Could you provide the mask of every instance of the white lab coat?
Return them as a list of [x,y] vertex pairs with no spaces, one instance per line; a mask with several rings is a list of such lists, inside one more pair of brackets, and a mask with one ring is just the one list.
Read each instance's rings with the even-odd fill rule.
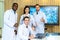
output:
[[33,16],[29,14],[27,15],[23,14],[20,19],[20,24],[21,24],[25,23],[23,22],[23,18],[26,16],[30,17],[30,21],[29,25],[32,27],[32,25],[35,26],[35,22]]
[[33,33],[34,37],[36,37],[37,31],[36,30],[32,30],[32,35]]
[[15,37],[14,39],[15,35],[14,29],[15,31],[14,25],[17,21],[17,12],[16,15],[12,9],[9,10],[7,10],[4,14],[4,27],[2,29],[2,40],[15,40]]
[[29,39],[29,35],[30,33],[33,34],[32,31],[31,26],[30,28],[29,24],[27,29],[25,24],[23,24],[19,26],[18,29],[17,36],[16,40],[28,40]]
[[[45,28],[44,24],[47,23],[46,15],[42,12],[40,10],[37,15],[36,11],[33,15],[35,22],[37,25],[36,24],[36,29],[37,33],[44,33],[44,28]],[[45,23],[40,21],[40,20],[42,17],[45,21]]]

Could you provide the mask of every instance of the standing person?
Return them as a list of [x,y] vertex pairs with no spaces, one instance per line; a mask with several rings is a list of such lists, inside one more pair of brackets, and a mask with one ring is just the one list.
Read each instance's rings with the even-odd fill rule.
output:
[[16,40],[26,40],[34,38],[31,27],[29,25],[30,18],[27,16],[26,15],[23,19],[24,23],[21,25],[19,25],[18,29],[17,36]]
[[20,20],[20,24],[23,24],[23,18],[26,16],[30,17],[30,24],[29,22],[30,26],[34,26],[35,24],[34,25],[34,20],[33,16],[28,13],[30,13],[30,9],[29,6],[25,6],[24,9],[24,13],[21,17]]
[[14,31],[17,26],[18,26],[17,23],[17,15],[16,11],[18,8],[18,4],[17,3],[13,3],[12,8],[13,9],[7,10],[4,14],[4,26],[2,30],[2,40],[15,40],[14,36],[15,38],[15,32]]
[[33,14],[36,26],[37,33],[43,33],[44,35],[44,28],[45,28],[44,24],[47,23],[46,16],[43,12],[40,11],[40,7],[39,4],[37,4],[35,5],[36,9],[36,12]]

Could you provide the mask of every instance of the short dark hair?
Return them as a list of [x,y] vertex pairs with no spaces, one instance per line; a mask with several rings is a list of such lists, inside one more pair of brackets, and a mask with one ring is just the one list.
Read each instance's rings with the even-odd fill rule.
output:
[[38,4],[36,4],[35,7],[37,6],[41,6]]
[[27,16],[26,16],[22,19],[25,20],[25,18],[31,19]]
[[29,14],[30,12],[30,7],[29,6],[25,6],[24,9],[24,13],[22,14],[25,14],[25,9],[28,8],[29,8]]
[[16,4],[18,7],[18,3],[14,3],[12,5],[13,8],[15,5]]

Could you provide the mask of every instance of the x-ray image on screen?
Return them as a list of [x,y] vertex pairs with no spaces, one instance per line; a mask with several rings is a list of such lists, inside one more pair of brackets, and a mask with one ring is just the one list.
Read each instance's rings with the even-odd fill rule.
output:
[[[40,9],[41,12],[42,10],[43,14],[44,12],[47,18],[47,24],[58,24],[58,6],[41,6]],[[35,11],[36,13],[36,8],[34,6],[30,6],[30,14],[33,15],[34,13]]]

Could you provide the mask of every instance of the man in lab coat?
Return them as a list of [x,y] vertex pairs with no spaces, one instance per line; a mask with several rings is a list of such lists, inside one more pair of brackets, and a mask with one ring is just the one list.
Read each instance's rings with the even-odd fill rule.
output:
[[19,25],[18,29],[17,36],[16,40],[26,40],[34,38],[34,35],[33,35],[31,27],[29,25],[30,18],[27,16],[26,15],[23,19],[24,23],[21,25]]
[[13,9],[7,10],[4,14],[4,26],[2,30],[2,40],[15,40],[15,34],[14,30],[16,30],[17,25],[18,27],[17,22],[17,15],[16,11],[18,7],[18,4],[17,3],[13,3],[12,8]]
[[36,28],[37,33],[41,33],[44,34],[44,28],[45,28],[44,24],[47,23],[46,16],[43,12],[40,11],[40,7],[39,4],[36,4],[35,7],[36,7],[36,11],[33,15],[35,20]]

